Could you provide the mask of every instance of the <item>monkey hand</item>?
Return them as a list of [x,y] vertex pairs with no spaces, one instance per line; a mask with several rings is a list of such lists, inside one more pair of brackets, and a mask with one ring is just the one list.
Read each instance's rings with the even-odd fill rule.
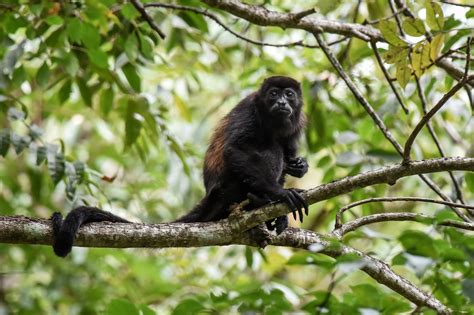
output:
[[308,166],[307,162],[304,158],[300,157],[295,157],[297,158],[291,158],[286,162],[285,169],[285,173],[286,173],[292,176],[300,178],[304,176],[307,172],[308,170]]
[[299,220],[303,223],[303,208],[306,215],[308,215],[308,205],[306,201],[300,194],[297,189],[281,189],[274,197],[278,200],[285,202],[289,207],[292,211],[293,217],[296,221],[297,219],[296,213],[300,214],[299,215]]

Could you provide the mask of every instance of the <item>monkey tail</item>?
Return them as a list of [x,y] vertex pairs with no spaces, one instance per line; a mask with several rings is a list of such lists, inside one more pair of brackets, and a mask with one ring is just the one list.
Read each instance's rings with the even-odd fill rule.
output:
[[203,203],[202,201],[197,204],[194,207],[191,211],[177,219],[171,222],[172,223],[186,223],[199,222],[203,221],[203,212],[204,206],[203,208]]
[[78,230],[81,226],[87,223],[104,221],[111,222],[130,223],[130,222],[109,212],[100,209],[95,207],[84,206],[80,206],[69,212],[63,221],[62,216],[58,211],[54,213],[51,218],[53,230],[53,249],[56,255],[62,257],[67,256],[70,252]]

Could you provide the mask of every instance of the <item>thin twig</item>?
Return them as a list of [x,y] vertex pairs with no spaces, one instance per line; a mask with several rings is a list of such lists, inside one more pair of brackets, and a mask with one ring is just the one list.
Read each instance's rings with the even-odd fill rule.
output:
[[130,1],[136,9],[141,14],[142,18],[146,20],[150,27],[159,35],[161,39],[165,39],[166,35],[164,33],[159,27],[151,16],[146,12],[145,8],[142,3],[138,0],[130,0]]
[[[396,213],[389,213],[375,214],[362,217],[355,220],[342,225],[338,228],[334,230],[331,234],[338,238],[342,238],[346,234],[359,228],[366,225],[375,223],[391,221],[409,221],[424,222],[428,221],[431,222],[435,222],[436,218],[432,216],[428,216],[423,214],[404,212],[400,212]],[[451,220],[445,220],[440,222],[436,223],[436,225],[449,226],[471,231],[474,231],[474,224],[466,222]]]
[[447,0],[438,0],[439,2],[450,5],[463,7],[474,8],[474,5],[469,4],[465,4],[454,2]]
[[388,20],[393,18],[398,15],[404,12],[406,8],[404,5],[403,7],[399,9],[392,14],[388,16],[378,19],[370,21],[366,21],[365,24],[372,25],[380,23],[382,21]]
[[[422,106],[423,114],[426,115],[428,110],[427,101],[424,94],[419,78],[415,74],[414,76],[415,78],[417,93],[420,99]],[[430,121],[427,121],[427,127],[429,132],[441,156],[441,157],[445,157],[445,153]],[[463,197],[462,191],[453,173],[454,172],[448,172],[454,186],[458,200],[463,204],[465,203]]]
[[474,206],[467,205],[444,201],[442,200],[437,200],[429,198],[415,197],[379,197],[375,198],[370,198],[354,202],[343,207],[337,212],[335,222],[335,229],[341,228],[342,224],[342,216],[344,212],[355,207],[365,204],[375,202],[398,202],[402,201],[417,202],[422,202],[440,204],[457,208],[462,208],[472,210],[474,210]]
[[[408,163],[410,160],[410,156],[411,148],[416,137],[421,130],[438,111],[444,106],[447,101],[469,81],[474,78],[474,75],[469,76],[468,74],[469,70],[470,58],[466,59],[466,64],[464,74],[460,81],[438,101],[438,103],[426,114],[425,114],[409,136],[404,148],[403,157],[405,163]],[[468,38],[468,42],[467,49],[468,56],[470,56],[470,38]]]
[[370,43],[376,57],[378,63],[386,79],[390,86],[398,101],[405,113],[406,114],[410,113],[409,112],[408,108],[406,107],[400,94],[396,88],[394,84],[390,78],[390,75],[385,67],[382,59],[380,55],[376,46],[376,42],[372,41]]
[[389,5],[391,10],[394,15],[398,29],[403,38],[405,35],[405,34],[402,27],[402,24],[400,16],[398,14],[394,14],[397,12],[395,8],[395,3],[394,5],[393,0],[388,0]]
[[[173,10],[187,11],[202,15],[208,17],[222,27],[222,28],[236,37],[240,39],[255,45],[263,46],[278,47],[288,47],[297,46],[309,48],[319,48],[319,46],[317,45],[304,44],[302,40],[298,41],[280,44],[269,43],[267,42],[255,40],[244,36],[233,30],[229,27],[214,14],[211,13],[204,9],[189,6],[173,4],[153,3],[147,3],[143,6],[146,8],[150,7],[161,8],[165,8]],[[294,13],[295,19],[299,19],[315,12],[314,8],[298,13]],[[345,41],[347,38],[347,36],[329,43],[332,45]]]

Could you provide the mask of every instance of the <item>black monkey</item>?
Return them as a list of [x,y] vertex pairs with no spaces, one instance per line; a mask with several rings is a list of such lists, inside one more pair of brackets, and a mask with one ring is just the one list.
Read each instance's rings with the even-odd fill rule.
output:
[[[299,139],[305,124],[305,119],[302,109],[303,104],[300,83],[292,78],[281,76],[273,76],[265,80],[258,91],[246,97],[223,118],[212,136],[205,158],[203,172],[206,195],[191,211],[173,222],[194,222],[217,221],[228,217],[230,213],[230,206],[249,198],[251,202],[246,210],[254,209],[273,201],[284,201],[293,211],[293,217],[298,212],[300,220],[303,221],[303,208],[308,215],[308,205],[296,189],[283,189],[286,174],[301,178],[307,171],[308,166],[304,158],[296,157]],[[128,221],[95,207],[81,206],[71,211],[63,221],[60,213],[54,213],[52,217],[54,238],[53,250],[58,256],[65,257],[71,250],[74,239],[80,226],[86,223],[103,221],[116,222],[128,222]],[[269,230],[275,230],[279,234],[288,227],[287,215],[266,223]]]

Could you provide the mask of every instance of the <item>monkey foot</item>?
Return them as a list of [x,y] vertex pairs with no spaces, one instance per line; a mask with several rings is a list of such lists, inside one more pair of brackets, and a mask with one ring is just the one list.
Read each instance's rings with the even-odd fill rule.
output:
[[265,224],[261,224],[251,229],[247,232],[249,235],[250,239],[256,242],[259,247],[263,249],[264,248],[271,243],[271,236],[270,232],[266,228]]

